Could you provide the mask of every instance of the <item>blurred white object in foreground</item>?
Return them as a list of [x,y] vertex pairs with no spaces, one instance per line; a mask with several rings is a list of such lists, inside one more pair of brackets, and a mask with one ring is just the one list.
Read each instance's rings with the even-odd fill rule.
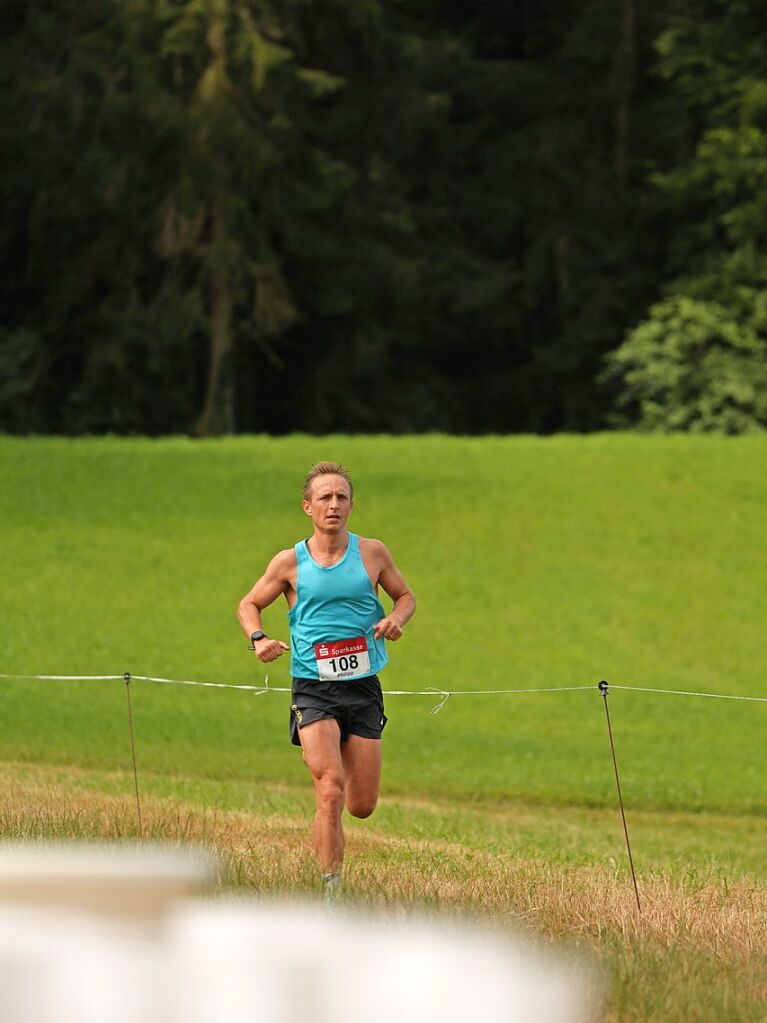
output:
[[150,944],[91,918],[18,906],[10,908],[0,907],[0,1021],[6,1023],[160,1023],[155,1009],[157,988],[161,982],[155,950]]
[[195,1023],[246,1023],[257,1018],[272,1023],[461,1023],[477,1019],[484,1023],[583,1023],[594,1018],[594,977],[581,962],[533,947],[472,923],[447,923],[433,916],[402,919],[353,912],[328,914],[323,906],[260,904],[249,900],[181,906],[169,921],[167,944],[172,963],[172,1020]]
[[164,919],[170,906],[183,897],[202,893],[213,878],[210,858],[200,852],[166,846],[94,845],[71,843],[27,844],[0,844],[0,905],[11,903],[62,908],[104,916],[114,923],[132,922],[142,925],[157,923]]
[[584,964],[468,923],[444,922],[435,918],[368,915],[315,904],[280,904],[247,899],[210,900],[189,898],[190,892],[202,890],[213,869],[201,856],[150,847],[0,847],[0,1023],[198,1023],[404,1023],[465,1023],[475,1017],[486,1023],[585,1023],[595,1017],[594,979]]

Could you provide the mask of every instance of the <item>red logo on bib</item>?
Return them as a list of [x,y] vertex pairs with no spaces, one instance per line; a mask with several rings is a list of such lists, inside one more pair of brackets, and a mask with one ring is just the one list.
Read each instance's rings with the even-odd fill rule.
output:
[[352,639],[335,641],[327,643],[323,643],[315,644],[315,655],[317,659],[321,659],[334,658],[367,652],[368,648],[365,637],[359,637]]
[[313,645],[314,649],[318,675],[319,679],[338,681],[365,677],[371,674],[370,667],[370,659],[367,642],[364,636],[348,639],[324,642]]

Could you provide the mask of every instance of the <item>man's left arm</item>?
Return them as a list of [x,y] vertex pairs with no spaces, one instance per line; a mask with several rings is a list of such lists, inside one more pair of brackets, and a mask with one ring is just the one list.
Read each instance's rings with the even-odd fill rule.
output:
[[392,555],[384,545],[380,544],[378,553],[380,569],[377,582],[393,601],[394,605],[390,613],[374,625],[374,638],[384,638],[394,642],[402,636],[404,626],[415,612],[416,604],[415,598],[402,574],[394,562]]

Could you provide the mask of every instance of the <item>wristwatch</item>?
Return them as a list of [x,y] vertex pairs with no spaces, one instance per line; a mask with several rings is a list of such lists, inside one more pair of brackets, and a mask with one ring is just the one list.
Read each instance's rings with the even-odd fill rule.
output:
[[261,639],[268,638],[267,634],[264,631],[259,630],[252,632],[250,637],[251,641],[251,645],[250,649],[255,649],[255,643],[261,640]]

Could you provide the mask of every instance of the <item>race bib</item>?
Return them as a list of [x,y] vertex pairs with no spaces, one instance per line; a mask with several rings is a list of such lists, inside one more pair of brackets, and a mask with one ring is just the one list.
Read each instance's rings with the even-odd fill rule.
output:
[[351,639],[315,644],[314,649],[319,679],[324,680],[336,680],[356,678],[370,675],[370,660],[367,642],[364,636]]

